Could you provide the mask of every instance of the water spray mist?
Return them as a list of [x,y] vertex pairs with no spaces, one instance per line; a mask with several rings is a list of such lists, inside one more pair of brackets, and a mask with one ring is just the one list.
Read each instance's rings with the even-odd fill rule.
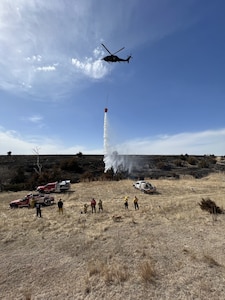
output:
[[108,110],[108,108],[105,108],[104,111],[104,137],[103,135],[104,141],[104,154],[105,172],[106,172],[111,169],[113,169],[113,172],[116,173],[119,171],[128,171],[130,174],[132,167],[132,161],[125,155],[119,155],[117,151],[113,150],[111,146],[110,147],[109,134],[109,128],[107,116]]

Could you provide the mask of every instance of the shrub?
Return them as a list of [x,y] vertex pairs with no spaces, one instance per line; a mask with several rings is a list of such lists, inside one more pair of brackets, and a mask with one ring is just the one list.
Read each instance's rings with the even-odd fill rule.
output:
[[206,210],[207,211],[211,214],[223,214],[224,212],[224,210],[217,206],[215,202],[208,198],[206,199],[202,198],[201,204],[200,202],[199,205],[202,210]]
[[204,156],[205,160],[209,163],[207,164],[216,164],[217,161],[215,156],[213,155],[206,155]]
[[198,167],[201,168],[209,168],[209,164],[207,160],[205,159],[201,160],[198,164]]
[[4,191],[10,191],[17,192],[23,190],[25,190],[25,185],[23,183],[20,183],[16,184],[12,184],[4,185]]
[[105,267],[103,275],[104,275],[105,282],[106,284],[117,283],[122,283],[128,280],[129,276],[129,273],[127,267],[123,266],[112,266],[110,267]]
[[75,155],[80,158],[83,156],[82,152],[79,152]]
[[170,171],[171,170],[171,166],[167,163],[161,161],[157,163],[157,168],[165,171]]
[[198,161],[197,158],[193,157],[194,156],[189,156],[187,160],[187,162],[191,165],[196,165]]
[[72,171],[77,173],[81,173],[82,172],[82,168],[79,165],[76,158],[71,158],[73,159],[68,159],[61,162],[60,167],[63,170],[68,171]]
[[183,167],[184,163],[182,159],[178,159],[174,161],[174,164],[178,167]]
[[186,161],[188,161],[186,160],[190,157],[189,156],[188,154],[183,155],[182,153],[180,156],[180,158],[181,160]]
[[156,272],[155,271],[153,265],[149,262],[147,261],[145,262],[140,265],[139,272],[140,276],[145,283],[151,283],[155,281]]
[[89,271],[89,275],[90,277],[94,275],[100,274],[102,272],[103,268],[103,263],[97,260],[98,261],[92,261],[90,262],[88,267]]
[[89,182],[94,180],[94,174],[92,172],[88,171],[87,171],[83,173],[80,178],[82,182],[83,181],[89,181]]
[[15,176],[13,177],[12,178],[10,182],[12,184],[16,184],[23,183],[25,181],[26,177],[24,173],[24,171],[23,167],[19,167],[16,172]]

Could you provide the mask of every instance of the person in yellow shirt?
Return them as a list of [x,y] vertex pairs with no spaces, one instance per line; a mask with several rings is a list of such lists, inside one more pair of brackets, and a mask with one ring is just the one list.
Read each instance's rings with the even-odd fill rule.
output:
[[86,215],[88,206],[87,204],[84,204],[84,212]]
[[100,211],[98,212],[103,211],[103,206],[101,198],[98,203],[99,210]]

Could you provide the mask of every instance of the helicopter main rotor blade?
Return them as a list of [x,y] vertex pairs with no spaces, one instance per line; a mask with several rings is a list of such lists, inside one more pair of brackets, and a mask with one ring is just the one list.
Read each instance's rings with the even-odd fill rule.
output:
[[108,50],[104,44],[102,44],[102,45],[109,54],[112,55],[112,53]]
[[114,55],[124,49],[126,47],[124,47],[114,53],[113,55]]

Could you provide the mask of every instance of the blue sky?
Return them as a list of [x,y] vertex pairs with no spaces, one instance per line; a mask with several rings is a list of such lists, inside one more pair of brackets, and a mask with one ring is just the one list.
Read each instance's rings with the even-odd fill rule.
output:
[[[0,0],[0,96],[1,100],[0,119],[0,154],[6,154],[9,150],[14,154],[33,154],[38,150],[40,154],[103,154],[104,108],[108,107],[107,121],[108,125],[108,140],[112,149],[122,154],[151,154],[176,155],[185,154],[202,155],[206,154],[225,155],[225,32],[225,0],[113,0],[53,0]],[[101,45],[102,42],[112,53],[125,46],[125,49],[117,54],[124,59],[131,54],[133,58],[129,63],[116,63],[110,64],[100,59],[108,54]]]

